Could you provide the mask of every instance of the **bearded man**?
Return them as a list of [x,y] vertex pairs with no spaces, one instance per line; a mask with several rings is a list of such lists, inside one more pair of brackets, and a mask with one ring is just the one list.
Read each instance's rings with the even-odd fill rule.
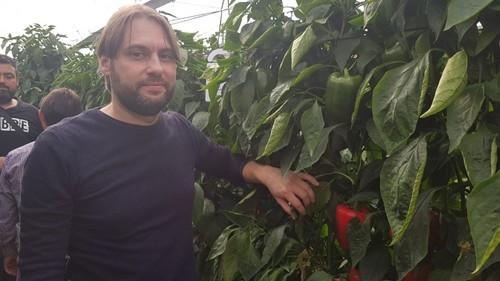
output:
[[312,185],[319,185],[315,178],[305,173],[290,173],[282,175],[280,169],[250,161],[231,153],[227,148],[212,143],[186,119],[176,112],[161,112],[174,93],[179,49],[175,34],[167,20],[155,10],[142,5],[133,5],[121,9],[112,16],[103,30],[96,49],[99,65],[111,95],[110,104],[63,121],[43,132],[37,140],[25,167],[21,200],[21,227],[19,264],[21,281],[63,281],[66,252],[71,256],[67,274],[72,281],[103,280],[138,281],[196,281],[193,250],[192,213],[194,193],[195,169],[214,176],[223,177],[237,185],[247,182],[264,184],[286,213],[291,215],[293,209],[303,214],[307,206],[315,200]]
[[6,154],[14,149],[32,141],[39,135],[42,130],[41,124],[38,118],[38,112],[37,108],[20,100],[15,97],[18,85],[18,81],[16,71],[16,64],[15,60],[5,55],[0,55],[0,171],[2,170]]

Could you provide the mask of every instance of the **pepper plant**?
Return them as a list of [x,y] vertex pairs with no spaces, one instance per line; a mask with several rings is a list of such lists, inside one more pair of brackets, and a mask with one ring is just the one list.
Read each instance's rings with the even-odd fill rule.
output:
[[47,93],[50,88],[50,84],[58,73],[61,67],[65,63],[67,45],[61,41],[66,37],[53,32],[55,26],[50,25],[46,26],[38,24],[34,24],[27,27],[23,34],[14,36],[10,34],[5,37],[0,37],[2,40],[1,47],[5,49],[6,53],[14,57],[17,61],[17,68],[18,78],[20,82],[19,87],[19,97],[24,101],[38,105],[43,95]]
[[[218,61],[219,68],[205,71],[206,87],[210,100],[207,110],[196,113],[196,124],[218,142],[260,162],[281,167],[283,174],[292,171],[306,171],[322,182],[316,190],[316,201],[305,216],[288,218],[262,187],[236,187],[204,176],[197,187],[194,215],[198,269],[201,280],[323,280],[344,279],[369,281],[390,280],[500,280],[500,177],[498,159],[500,124],[500,57],[499,36],[500,2],[492,0],[369,0],[298,0],[292,14],[286,13],[280,0],[231,1],[231,13],[224,25],[224,49],[231,53],[230,57]],[[338,205],[355,215],[346,217],[336,212]]]

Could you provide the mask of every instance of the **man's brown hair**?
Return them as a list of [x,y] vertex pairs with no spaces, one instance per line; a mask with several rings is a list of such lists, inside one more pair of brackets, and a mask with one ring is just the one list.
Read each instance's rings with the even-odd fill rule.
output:
[[67,117],[73,116],[78,114],[82,112],[82,107],[81,102],[79,97],[73,90],[66,88],[58,88],[52,90],[49,94],[42,99],[40,103],[40,110],[44,116],[48,126],[55,124]]
[[125,32],[131,25],[134,19],[139,18],[146,18],[155,21],[164,29],[166,36],[174,51],[177,59],[179,58],[179,47],[177,41],[176,35],[170,24],[166,18],[152,8],[139,4],[121,7],[117,12],[115,12],[107,23],[102,32],[96,47],[96,51],[98,58],[103,57],[115,58],[125,36]]

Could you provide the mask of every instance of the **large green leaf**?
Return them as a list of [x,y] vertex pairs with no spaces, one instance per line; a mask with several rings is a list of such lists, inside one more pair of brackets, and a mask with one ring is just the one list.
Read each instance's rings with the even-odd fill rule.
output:
[[248,234],[240,230],[235,232],[229,239],[226,244],[226,249],[222,256],[222,273],[223,281],[234,281],[239,273],[240,264],[239,263],[241,254],[241,250],[247,247],[248,239]]
[[414,214],[421,183],[427,160],[427,144],[424,136],[414,140],[385,160],[381,171],[380,180],[380,185],[381,195],[389,223],[393,232],[393,239],[391,244],[394,244],[400,240],[410,224]]
[[486,129],[482,128],[476,132],[469,134],[464,137],[460,146],[466,169],[472,184],[475,186],[492,176],[496,171],[496,158],[497,148],[495,140],[495,135]]
[[277,85],[272,91],[270,94],[270,101],[272,106],[276,105],[290,89],[293,84],[293,80],[287,80],[289,81],[282,82]]
[[384,280],[384,276],[390,268],[391,264],[390,255],[387,247],[383,244],[379,244],[374,246],[369,249],[366,255],[361,261],[359,265],[359,271],[361,280],[366,281],[377,281]]
[[383,148],[384,146],[384,144],[379,132],[378,131],[374,123],[373,119],[370,119],[366,124],[366,128],[368,135],[373,143],[377,145],[378,147]]
[[353,37],[353,39],[348,39],[338,40],[334,46],[333,51],[335,59],[338,65],[339,69],[344,69],[348,61],[352,54],[353,50],[357,48],[357,47],[360,43],[360,38],[358,34],[347,34],[344,36],[349,37]]
[[257,103],[252,104],[250,108],[249,112],[245,120],[242,125],[242,127],[249,139],[252,139],[255,134],[260,127],[263,123],[267,116],[266,112],[267,113],[269,109],[269,96],[266,96]]
[[284,234],[285,228],[286,230],[286,225],[283,225],[273,229],[267,238],[265,242],[265,246],[263,252],[261,262],[262,260],[262,264],[267,264],[271,259],[274,254],[282,242],[283,240]]
[[240,252],[239,259],[239,270],[245,281],[251,280],[254,275],[261,269],[262,265],[261,259],[259,255],[250,238],[248,233],[245,238],[246,243],[243,247],[238,249]]
[[279,25],[274,25],[271,27],[262,34],[249,48],[250,49],[255,49],[262,46],[262,45],[266,45],[268,43],[275,42],[279,36],[282,29]]
[[253,103],[256,92],[254,80],[250,80],[245,82],[244,84],[238,87],[230,92],[230,99],[231,107],[236,115],[241,119],[239,120],[245,120],[246,117],[250,108]]
[[329,139],[329,135],[333,129],[333,127],[327,127],[329,128],[324,128],[321,132],[320,140],[313,154],[311,155],[308,148],[304,145],[300,154],[296,169],[298,171],[311,167],[314,164],[319,160],[326,150],[328,143]]
[[201,131],[205,129],[209,123],[210,113],[202,111],[198,112],[193,116],[192,123],[195,127]]
[[282,83],[283,82],[291,80],[293,75],[292,68],[291,58],[292,56],[292,46],[290,46],[285,53],[281,61],[278,73],[278,84]]
[[330,274],[326,272],[322,271],[317,271],[313,273],[306,281],[328,281],[333,280],[333,276]]
[[244,13],[250,3],[251,2],[240,2],[235,4],[232,8],[231,12],[224,25],[224,28],[230,30],[234,31],[238,30],[241,23],[242,18],[244,15]]
[[472,1],[468,0],[450,0],[448,5],[447,18],[446,24],[444,30],[447,30],[459,23],[463,22],[474,16],[487,7],[491,3],[495,0],[476,0]]
[[383,48],[376,42],[367,37],[363,37],[359,45],[356,50],[358,56],[356,60],[356,67],[359,73],[363,73],[366,66],[372,61],[376,58],[383,53]]
[[463,138],[475,122],[480,111],[485,98],[484,93],[484,84],[475,84],[466,87],[462,95],[461,95],[447,108],[447,118],[446,123],[447,133],[450,141],[449,152],[454,151],[460,144]]
[[280,162],[281,173],[286,175],[291,168],[297,157],[301,151],[301,147],[294,147],[290,149],[281,157]]
[[367,93],[371,92],[372,89],[370,87],[370,82],[374,75],[375,75],[382,70],[392,65],[398,64],[402,64],[402,62],[392,61],[390,62],[384,63],[374,68],[366,75],[365,76],[358,90],[356,97],[354,109],[351,118],[351,126],[354,126],[356,120],[360,109],[361,103],[363,99]]
[[255,38],[255,35],[259,28],[262,24],[262,20],[256,20],[256,21],[249,23],[245,25],[241,28],[240,37],[241,42],[245,45],[249,45],[248,44],[251,40]]
[[427,1],[426,10],[427,17],[429,24],[430,29],[431,29],[435,36],[435,38],[438,38],[446,19],[446,12],[447,0],[433,0]]
[[461,42],[464,36],[472,27],[476,25],[477,21],[477,16],[474,16],[461,23],[456,25],[455,27],[458,37],[458,41]]
[[348,225],[347,233],[349,245],[349,251],[350,253],[352,266],[356,266],[365,256],[369,245],[371,241],[371,232],[370,234],[371,227],[369,223],[362,223],[357,219],[350,221]]
[[463,90],[467,82],[467,75],[468,57],[465,51],[461,50],[452,56],[447,62],[442,75],[439,81],[437,88],[431,107],[421,117],[423,118],[428,117],[439,112],[448,107]]
[[373,20],[378,16],[382,9],[380,8],[384,5],[382,5],[385,0],[368,0],[370,1],[365,1],[364,16],[364,25],[366,26]]
[[292,86],[296,86],[297,85],[303,81],[310,77],[318,71],[325,68],[329,67],[328,65],[318,64],[314,64],[302,70],[293,81]]
[[467,200],[467,207],[468,219],[475,248],[476,256],[476,272],[480,271],[486,263],[500,243],[500,183],[500,173],[474,187]]
[[243,66],[238,68],[232,73],[227,85],[229,91],[230,91],[241,85],[247,81],[247,79],[248,73],[251,68],[250,66]]
[[490,26],[486,26],[485,28],[480,35],[475,49],[472,55],[477,55],[480,53],[490,45],[500,33],[500,30],[497,25],[492,26],[491,24]]
[[218,257],[224,253],[226,249],[227,242],[229,238],[236,229],[230,226],[225,229],[224,230],[218,237],[217,239],[212,245],[211,249],[207,258],[207,260],[212,260]]
[[305,141],[305,145],[309,151],[310,156],[312,156],[321,139],[322,132],[324,127],[325,123],[323,119],[323,115],[320,107],[316,101],[310,108],[304,111],[301,118],[301,129],[304,136]]
[[435,188],[424,192],[419,196],[416,208],[415,214],[407,231],[400,241],[401,242],[395,244],[394,251],[394,264],[399,275],[399,280],[420,263],[428,254],[428,249],[430,218],[430,209],[433,196],[439,189]]
[[485,87],[485,94],[492,100],[496,102],[500,102],[500,73],[498,74],[497,74],[495,78],[491,80],[484,83]]
[[316,212],[320,212],[324,211],[324,210],[331,198],[331,196],[332,192],[329,184],[324,182],[320,182],[320,185],[314,188],[315,199],[316,198],[315,202],[309,205],[306,210],[306,214],[310,214],[311,215],[315,213]]
[[315,33],[312,25],[309,25],[301,35],[294,40],[292,44],[291,59],[291,68],[293,69],[302,59],[317,42],[317,37]]
[[377,84],[373,92],[372,105],[372,110],[374,122],[384,143],[386,150],[390,153],[399,146],[405,142],[414,133],[421,110],[424,97],[428,87],[429,75],[429,54],[428,54],[419,59],[386,72],[382,78]]
[[[312,0],[314,1],[308,1],[315,7],[310,11],[309,11],[308,15],[305,21],[306,23],[310,23],[315,22],[321,24],[325,24],[328,20],[332,13],[331,9],[332,5],[329,1],[330,0],[320,0],[315,2],[317,3],[313,3],[316,1]],[[325,4],[324,5],[320,5],[319,1],[320,2],[324,2]]]
[[270,136],[263,152],[259,157],[260,158],[271,154],[276,151],[280,147],[280,143],[286,134],[287,129],[289,125],[289,122],[291,117],[291,113],[287,112],[282,112],[284,113],[279,114],[277,118],[275,119],[272,127]]

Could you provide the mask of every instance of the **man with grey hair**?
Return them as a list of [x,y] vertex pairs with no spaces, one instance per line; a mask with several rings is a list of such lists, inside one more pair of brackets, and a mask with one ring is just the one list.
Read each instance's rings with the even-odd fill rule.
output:
[[291,172],[282,176],[280,169],[250,161],[230,153],[228,149],[211,142],[181,115],[173,112],[161,112],[174,93],[179,49],[174,32],[165,18],[155,11],[142,5],[133,5],[121,9],[113,15],[104,29],[96,49],[100,68],[111,94],[111,103],[101,108],[88,111],[70,120],[50,128],[40,135],[26,164],[21,207],[20,281],[64,280],[64,254],[69,253],[71,260],[68,269],[71,281],[103,280],[138,281],[196,281],[192,243],[192,214],[194,191],[195,169],[214,176],[222,177],[237,185],[247,182],[263,184],[286,213],[291,214],[293,209],[301,213],[315,200],[311,185],[318,185],[316,179],[308,174]]

